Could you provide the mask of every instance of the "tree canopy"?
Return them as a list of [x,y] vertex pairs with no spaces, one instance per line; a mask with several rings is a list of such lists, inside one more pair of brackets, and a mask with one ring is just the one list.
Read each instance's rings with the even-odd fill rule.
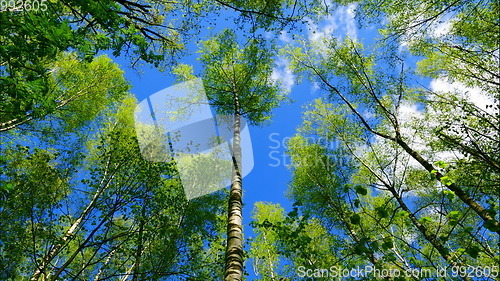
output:
[[[310,280],[444,280],[497,280],[500,273],[500,203],[500,44],[499,1],[403,1],[399,0],[325,1],[232,1],[206,0],[194,1],[132,0],[106,1],[42,0],[38,9],[13,8],[10,1],[1,1],[0,20],[0,280]],[[139,71],[145,65],[153,66],[178,82],[200,78],[218,126],[229,126],[227,139],[232,164],[231,187],[194,198],[186,195],[176,158],[151,161],[142,156],[133,114],[139,102],[131,91],[134,82],[126,79],[128,71]],[[257,176],[269,191],[277,188],[272,177],[285,177],[261,163],[265,154],[261,125],[271,125],[279,117],[278,112],[293,122],[293,116],[303,115],[293,134],[286,143],[286,156],[290,158],[285,196],[278,202],[248,202],[252,213],[246,216],[243,195],[254,191],[244,180],[245,155],[242,132],[252,127]],[[284,74],[300,89],[291,95],[306,103],[300,111],[281,110],[288,92]],[[336,34],[340,19],[355,15],[358,33]],[[214,173],[218,169],[201,153],[187,161]],[[174,137],[167,134],[161,147],[171,153]],[[355,268],[365,268],[364,276],[351,276]],[[174,119],[183,112],[168,112]]]

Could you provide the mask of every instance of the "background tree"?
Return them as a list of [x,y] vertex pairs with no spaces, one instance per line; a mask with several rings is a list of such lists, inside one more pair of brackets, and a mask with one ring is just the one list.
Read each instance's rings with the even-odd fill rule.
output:
[[[2,220],[1,278],[5,280],[49,280],[66,279],[79,280],[120,279],[126,278],[156,280],[164,278],[191,278],[195,280],[215,279],[218,257],[210,244],[215,244],[222,232],[224,210],[220,207],[225,199],[224,191],[187,203],[174,166],[170,163],[152,163],[141,158],[133,124],[133,112],[137,101],[126,92],[128,86],[114,64],[105,58],[95,60],[89,65],[74,65],[70,56],[60,64],[70,64],[68,68],[61,67],[57,81],[70,94],[79,90],[91,92],[79,98],[79,108],[38,119],[32,124],[36,128],[45,128],[41,131],[33,130],[23,139],[12,131],[2,137],[2,174],[0,182],[3,191],[0,212]],[[103,72],[108,76],[98,77],[107,81],[91,91],[87,79],[78,76],[81,69],[99,75]],[[81,114],[86,104],[106,107]]]
[[[382,256],[396,266],[404,269],[438,264],[436,256],[448,266],[475,264],[475,258],[492,265],[497,262],[498,223],[497,204],[492,202],[498,200],[497,153],[498,108],[494,104],[498,102],[498,95],[492,88],[497,78],[487,73],[499,70],[493,63],[498,46],[486,41],[466,39],[469,35],[463,28],[468,25],[478,27],[493,37],[494,22],[487,20],[489,12],[482,7],[496,7],[491,2],[473,7],[466,5],[453,15],[461,19],[467,10],[467,24],[451,19],[451,31],[443,38],[436,38],[426,30],[416,39],[408,43],[411,52],[429,57],[420,63],[415,73],[405,65],[404,55],[390,49],[397,47],[386,38],[381,41],[382,45],[367,48],[348,38],[342,41],[335,38],[329,38],[306,47],[304,52],[301,48],[289,49],[289,55],[297,72],[306,73],[330,94],[326,100],[316,102],[306,114],[300,136],[339,141],[333,150],[319,154],[334,155],[335,159],[346,159],[349,167],[355,168],[347,174],[345,205],[354,212],[349,221],[362,229],[354,232],[365,234],[372,233],[378,235],[367,238],[378,243],[362,243],[362,254],[382,252]],[[473,44],[479,49],[484,45],[485,64],[483,69],[471,60],[465,62],[450,52],[440,50],[444,41],[461,45]],[[417,86],[419,75],[430,75],[461,84],[444,92]],[[325,167],[325,173],[335,175],[323,184],[317,170],[309,180],[315,185],[324,186],[324,193],[336,191],[340,168],[331,172]],[[383,10],[398,1],[390,2],[378,11],[391,18],[421,16],[411,13],[415,7],[401,5],[397,11]],[[309,194],[308,181],[298,186],[292,185],[293,194]],[[480,97],[493,104],[482,105],[467,96],[474,90]],[[402,34],[390,24],[399,24],[391,21],[385,33],[391,36]],[[298,147],[291,150],[292,155],[313,145],[298,142]],[[417,238],[412,241],[421,247],[408,243],[407,226]],[[301,175],[304,166],[293,167],[295,176]],[[388,237],[393,241],[380,248],[381,242]],[[439,10],[430,8],[430,2],[422,4],[432,13]],[[474,78],[466,77],[466,73],[482,73]],[[406,32],[412,32],[417,27],[408,25]],[[337,150],[347,152],[348,158],[338,154]],[[315,202],[309,195],[304,202]],[[342,218],[334,218],[335,222],[343,222]],[[449,65],[440,67],[445,60]],[[476,164],[483,168],[479,173]]]
[[63,51],[75,51],[81,60],[91,61],[100,51],[111,50],[115,56],[124,51],[130,54],[134,65],[139,59],[154,64],[159,64],[163,59],[176,53],[183,47],[178,36],[187,34],[186,22],[180,22],[178,26],[165,25],[165,16],[173,13],[174,9],[180,9],[184,6],[175,7],[159,3],[140,3],[133,1],[44,1],[44,6],[38,11],[5,11],[0,14],[2,50],[0,54],[0,101],[2,105],[0,120],[1,130],[7,130],[21,124],[31,117],[45,115],[59,108],[59,101],[52,91],[49,81],[54,61]]
[[320,268],[328,268],[341,265],[332,253],[340,249],[340,240],[335,236],[329,235],[327,230],[318,219],[309,219],[305,216],[299,216],[297,206],[288,215],[279,204],[275,204],[263,202],[257,202],[254,206],[252,225],[257,236],[251,239],[251,243],[249,255],[254,261],[254,270],[257,276],[257,280],[292,280],[307,270],[312,270]]
[[[404,67],[402,74],[398,77],[391,77],[389,73],[385,78],[376,75],[373,66],[375,56],[362,56],[359,43],[355,43],[349,40],[345,43],[338,45],[335,39],[329,42],[330,49],[326,59],[321,61],[321,68],[316,66],[311,59],[297,54],[293,54],[298,64],[312,71],[332,94],[342,102],[346,104],[355,118],[372,134],[395,143],[399,146],[429,172],[434,174],[439,181],[444,175],[440,172],[424,157],[414,148],[409,145],[410,136],[404,135],[403,126],[399,115],[402,104],[409,100],[414,100],[419,97],[426,102],[420,95],[421,90],[408,89],[404,83]],[[445,186],[452,191],[467,205],[483,219],[488,229],[496,232],[500,231],[498,227],[498,222],[485,207],[478,203],[483,198],[472,198],[463,188],[465,188],[445,179]],[[358,103],[364,104],[363,110],[370,111],[383,122],[388,125],[383,129],[377,129],[377,124],[362,115],[358,109]],[[328,80],[332,79],[330,73],[346,79],[346,91],[342,92],[340,87],[335,86]],[[388,87],[380,83],[385,80]]]

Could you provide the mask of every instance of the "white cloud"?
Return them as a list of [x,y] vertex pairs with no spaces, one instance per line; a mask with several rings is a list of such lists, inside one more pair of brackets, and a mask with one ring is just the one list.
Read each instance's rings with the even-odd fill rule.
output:
[[[422,38],[422,34],[414,32],[423,27],[422,26],[422,22],[426,21],[423,15],[420,15],[409,22],[409,26],[414,26],[412,29],[408,28],[403,35],[400,40],[399,46],[398,48],[399,52],[407,51],[409,46],[417,42]],[[429,31],[426,36],[436,39],[447,35],[451,32],[453,22],[453,18],[451,14],[446,15],[441,17],[436,20],[431,22],[427,29]],[[396,20],[395,18],[391,20]]]
[[399,112],[398,119],[402,122],[407,122],[415,118],[418,118],[423,117],[422,113],[423,113],[420,109],[419,111],[417,104],[413,103],[405,102],[403,101],[399,108]]
[[[430,89],[434,92],[446,95],[451,92],[458,97],[465,99],[473,104],[482,110],[489,112],[490,114],[494,114],[494,109],[490,108],[486,108],[486,105],[493,104],[494,102],[493,98],[489,96],[486,92],[482,91],[479,87],[469,87],[459,82],[450,82],[444,77],[440,78],[434,79],[430,82]],[[462,158],[465,156],[459,151],[441,151],[436,153],[434,158],[445,161],[451,161],[458,158]],[[439,114],[439,112],[434,112],[432,108],[429,108],[432,114]],[[456,114],[456,112],[451,112],[448,114]],[[432,126],[437,126],[436,124],[432,124]],[[430,96],[431,100],[434,97]]]
[[432,91],[439,92],[445,92],[450,90],[450,82],[449,84],[446,80],[439,78],[437,79],[433,79],[430,83],[430,87]]
[[279,57],[276,61],[276,66],[273,70],[271,75],[271,79],[276,82],[280,84],[285,90],[288,94],[290,92],[295,83],[295,78],[290,68],[290,61],[286,59],[283,57]]
[[311,86],[311,93],[313,93],[320,89],[320,87],[318,83],[319,82],[316,82],[314,81]]
[[[399,109],[398,116],[398,120],[401,125],[400,129],[403,136],[411,140],[411,148],[417,151],[424,152],[429,150],[428,141],[423,140],[423,136],[430,137],[425,128],[424,127],[424,123],[426,128],[433,128],[439,126],[439,121],[435,120],[429,120],[425,118],[423,110],[420,110],[416,103],[403,102]],[[433,152],[433,159],[437,159],[445,161],[450,161],[454,159],[462,157],[463,155],[456,151],[440,151],[436,152]],[[408,157],[408,165],[412,167],[421,167],[421,164],[411,157]]]
[[339,38],[339,39],[343,37],[348,36],[354,40],[357,40],[357,29],[355,21],[355,17],[357,4],[351,4],[340,7],[328,15],[323,17],[323,19],[318,23],[314,22],[310,19],[306,19],[307,23],[308,31],[308,39],[312,42],[318,42],[325,38],[332,36]]
[[364,110],[362,113],[363,118],[368,119],[366,120],[374,118],[375,116],[372,112],[368,110]]
[[306,19],[307,23],[308,31],[308,37],[309,41],[314,42],[319,42],[324,38],[331,37],[335,29],[337,29],[337,26],[334,19],[332,15],[325,17],[321,23],[319,24],[316,23],[312,20],[308,18]]
[[[403,101],[400,106],[398,112],[397,118],[400,125],[400,130],[401,134],[407,138],[410,142],[412,148],[418,151],[421,151],[426,149],[425,141],[422,139],[421,134],[422,132],[417,131],[420,125],[424,118],[423,111],[419,109],[417,104],[412,102]],[[412,167],[417,167],[421,165],[412,157],[408,157],[408,165]]]
[[447,35],[451,30],[452,26],[452,21],[448,20],[445,21],[436,25],[434,28],[432,35],[435,37],[439,37]]
[[292,41],[292,38],[290,37],[288,32],[284,30],[283,29],[280,33],[279,39],[283,42],[286,43],[288,43]]
[[432,80],[430,84],[431,90],[438,93],[443,93],[452,92],[452,91],[461,97],[467,99],[479,108],[489,112],[494,113],[492,108],[487,109],[486,105],[494,104],[494,100],[478,87],[469,87],[459,82],[455,82],[451,83],[444,78],[438,78]]
[[356,4],[351,3],[346,7],[343,20],[345,24],[345,30],[347,35],[351,38],[355,40],[357,40],[357,30],[355,22],[356,6]]
[[435,38],[440,38],[438,37],[446,36],[451,31],[453,23],[455,19],[454,15],[450,14],[445,14],[445,15],[441,17],[437,20],[432,22],[431,27],[430,25],[431,32],[431,36]]

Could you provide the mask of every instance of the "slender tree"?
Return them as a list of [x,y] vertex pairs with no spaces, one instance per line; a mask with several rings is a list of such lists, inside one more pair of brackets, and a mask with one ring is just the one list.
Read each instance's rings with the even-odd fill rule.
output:
[[[243,248],[242,209],[242,198],[243,194],[242,183],[242,153],[240,139],[242,118],[246,119],[249,124],[256,125],[262,124],[270,120],[271,110],[276,107],[284,97],[277,82],[271,79],[272,67],[272,49],[270,45],[265,43],[263,38],[258,37],[250,40],[241,48],[237,42],[236,34],[230,30],[226,30],[203,44],[201,59],[204,67],[202,78],[209,101],[216,109],[218,114],[233,116],[233,127],[232,157],[234,166],[228,203],[228,211],[225,280],[242,280],[243,274],[244,253]],[[177,69],[189,69],[184,66]]]
[[341,260],[331,253],[340,251],[342,242],[339,236],[330,235],[319,219],[299,215],[297,206],[287,215],[281,205],[264,202],[256,202],[253,212],[252,223],[256,237],[252,238],[249,256],[254,260],[253,264],[258,280],[293,280],[305,270],[314,270],[320,268],[330,268],[334,266],[342,267]]

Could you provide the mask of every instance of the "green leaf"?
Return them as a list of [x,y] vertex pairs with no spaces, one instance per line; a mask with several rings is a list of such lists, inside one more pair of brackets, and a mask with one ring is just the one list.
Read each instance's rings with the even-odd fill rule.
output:
[[455,251],[455,255],[458,256],[460,256],[464,254],[466,251],[464,248],[459,248]]
[[12,191],[13,190],[15,186],[11,183],[7,183],[4,187],[4,190],[8,192]]
[[453,184],[453,182],[448,176],[444,176],[440,178],[440,180],[444,185],[449,186]]
[[399,211],[396,215],[396,217],[401,218],[405,218],[409,216],[409,213],[405,211]]
[[382,249],[386,250],[389,249],[393,248],[394,246],[392,239],[388,237],[386,237],[385,239],[384,237],[384,242],[382,244]]
[[298,208],[294,207],[292,211],[287,214],[289,217],[293,217],[293,218],[297,217],[298,213]]
[[355,192],[361,195],[367,195],[367,189],[360,185],[356,185],[355,188]]
[[491,209],[487,209],[487,212],[493,217],[497,214],[497,210],[494,208],[489,208]]
[[376,210],[376,211],[379,216],[383,218],[387,218],[389,215],[387,210],[383,207],[378,207],[374,209]]
[[450,218],[455,219],[457,219],[460,214],[460,212],[458,211],[450,211],[447,216]]
[[361,218],[359,214],[355,214],[351,216],[350,220],[352,224],[359,225],[361,220]]
[[358,243],[356,243],[354,247],[354,253],[358,254],[360,255],[368,252],[368,250],[364,244],[365,243],[360,242]]
[[425,223],[429,223],[433,221],[430,217],[422,217],[421,219],[420,217],[420,222]]
[[498,230],[495,224],[496,221],[494,220],[490,220],[486,222],[485,221],[484,226],[485,228],[493,232],[499,231]]
[[360,200],[358,199],[354,199],[353,201],[353,205],[357,208],[359,208],[360,204]]
[[470,255],[472,258],[477,259],[479,255],[480,251],[480,248],[476,246],[473,246],[469,248],[466,251],[466,253]]
[[464,231],[468,232],[472,232],[474,228],[469,226],[470,227],[466,227],[465,226]]
[[386,253],[388,254],[384,255],[384,259],[388,261],[395,261],[397,259],[394,253],[390,252],[391,253]]
[[447,167],[449,165],[443,161],[437,161],[434,163],[437,167],[442,168],[443,168],[443,169]]
[[444,189],[443,192],[448,199],[448,200],[452,201],[455,196],[455,193],[453,191],[446,189]]

